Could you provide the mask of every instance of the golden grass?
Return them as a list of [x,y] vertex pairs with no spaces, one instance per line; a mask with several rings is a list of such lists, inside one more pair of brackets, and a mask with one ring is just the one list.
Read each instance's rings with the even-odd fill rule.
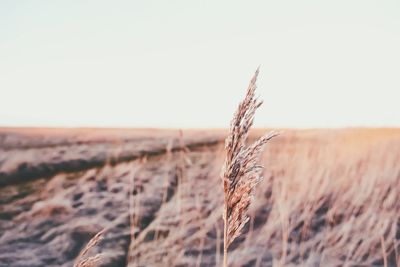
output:
[[[229,263],[235,266],[349,266],[400,266],[399,261],[400,181],[400,131],[396,134],[387,132],[368,134],[369,130],[361,129],[288,131],[270,143],[268,149],[263,153],[260,165],[268,166],[263,172],[264,179],[257,186],[253,203],[248,210],[251,219],[244,227],[241,234],[231,245],[229,252]],[[152,172],[164,173],[160,182],[172,175],[178,175],[175,193],[167,200],[162,196],[163,202],[150,224],[137,232],[131,250],[134,266],[220,266],[223,260],[221,207],[225,198],[220,194],[221,180],[217,178],[226,156],[225,148],[216,149],[172,153],[142,162],[138,174],[138,183],[142,177],[151,177]],[[147,194],[141,195],[134,206],[143,211],[142,205],[153,197],[151,189]],[[368,142],[360,140],[360,136],[369,136]]]

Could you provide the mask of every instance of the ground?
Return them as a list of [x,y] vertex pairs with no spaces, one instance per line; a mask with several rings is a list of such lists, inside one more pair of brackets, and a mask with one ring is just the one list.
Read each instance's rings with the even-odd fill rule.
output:
[[[101,266],[209,266],[220,266],[222,258],[222,188],[220,172],[224,157],[223,139],[228,131],[213,129],[208,130],[106,129],[30,129],[2,128],[0,134],[0,266],[72,266],[79,253],[92,236],[102,229],[106,229],[103,240],[93,249],[92,253],[102,252]],[[261,162],[264,167],[264,178],[255,194],[249,222],[242,236],[232,244],[229,253],[230,266],[399,266],[400,210],[400,129],[291,130],[286,129],[266,146]],[[251,134],[252,139],[267,131],[259,129]]]

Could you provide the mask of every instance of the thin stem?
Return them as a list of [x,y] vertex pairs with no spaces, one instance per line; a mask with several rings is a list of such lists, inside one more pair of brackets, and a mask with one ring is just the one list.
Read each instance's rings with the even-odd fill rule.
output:
[[223,267],[227,267],[227,260],[228,246],[227,242],[228,226],[227,209],[225,206],[224,211],[224,254],[223,263]]

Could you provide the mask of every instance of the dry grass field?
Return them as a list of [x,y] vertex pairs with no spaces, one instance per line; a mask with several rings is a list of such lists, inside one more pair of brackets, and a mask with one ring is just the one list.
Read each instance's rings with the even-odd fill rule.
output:
[[[222,141],[228,133],[224,130],[179,130],[69,129],[0,129],[0,266],[72,266],[82,249],[95,234],[105,228],[103,238],[87,255],[101,254],[99,266],[222,266],[223,224],[222,216],[223,192],[220,174],[225,155]],[[258,187],[250,211],[250,219],[241,236],[236,239],[229,249],[229,266],[400,266],[400,129],[288,130],[267,144],[263,154],[264,178]],[[250,138],[262,135],[265,130],[254,130]]]

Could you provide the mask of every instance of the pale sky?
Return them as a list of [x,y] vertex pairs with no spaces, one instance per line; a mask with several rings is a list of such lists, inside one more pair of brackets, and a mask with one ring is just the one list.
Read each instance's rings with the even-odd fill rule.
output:
[[0,1],[0,126],[133,127],[175,127],[180,128],[227,127],[255,69],[261,66],[258,94],[265,102],[256,115],[256,127],[305,127],[400,126],[400,1],[339,0],[331,1],[152,1],[10,1]]

